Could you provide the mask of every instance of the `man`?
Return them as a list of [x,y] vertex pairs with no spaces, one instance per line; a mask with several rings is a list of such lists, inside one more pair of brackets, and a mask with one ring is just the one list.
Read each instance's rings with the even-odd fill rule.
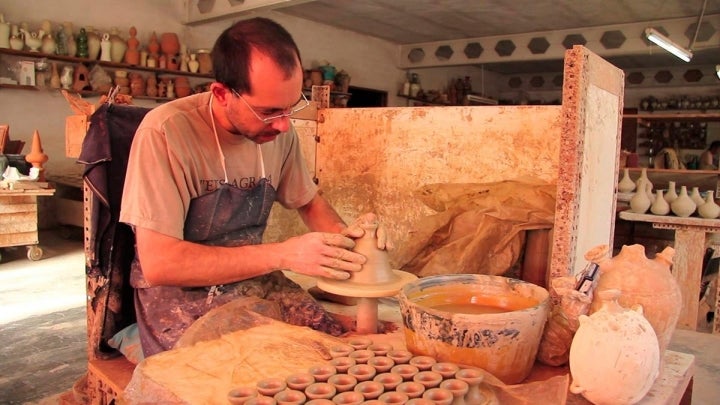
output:
[[700,159],[699,170],[718,170],[718,166],[716,157],[720,151],[720,141],[713,141],[708,148],[701,154]]
[[[191,323],[211,309],[242,296],[254,296],[278,302],[286,322],[307,326],[335,335],[343,334],[343,328],[304,291],[278,270],[286,269],[309,276],[348,279],[351,272],[360,270],[366,258],[350,250],[363,231],[358,227],[347,227],[337,213],[320,195],[305,165],[289,115],[309,104],[302,93],[303,71],[299,51],[292,37],[283,27],[268,19],[256,18],[235,23],[219,36],[212,51],[215,80],[208,92],[182,98],[158,107],[148,113],[136,132],[131,151],[124,191],[120,220],[131,225],[135,231],[137,257],[133,266],[131,281],[136,290],[135,305],[144,356],[170,349]],[[260,244],[273,201],[297,211],[311,232],[279,243]],[[378,237],[378,247],[385,249],[385,237]]]

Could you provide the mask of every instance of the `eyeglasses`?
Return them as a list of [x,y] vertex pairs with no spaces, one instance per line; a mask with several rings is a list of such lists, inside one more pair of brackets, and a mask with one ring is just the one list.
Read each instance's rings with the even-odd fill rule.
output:
[[289,117],[298,112],[306,108],[310,104],[305,95],[301,91],[301,96],[302,100],[298,101],[298,103],[292,107],[288,108],[277,114],[261,114],[256,111],[236,90],[230,89],[231,93],[235,96],[243,101],[247,107],[251,110],[258,120],[262,121],[263,123],[268,124],[275,120],[282,118]]

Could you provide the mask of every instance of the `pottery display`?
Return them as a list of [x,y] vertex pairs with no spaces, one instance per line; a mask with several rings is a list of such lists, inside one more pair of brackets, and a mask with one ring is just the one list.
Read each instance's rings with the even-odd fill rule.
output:
[[656,215],[667,215],[670,211],[670,205],[665,199],[663,194],[663,190],[656,190],[656,197],[651,206],[650,209],[651,212]]
[[112,62],[117,63],[123,62],[127,48],[127,44],[124,39],[120,36],[119,31],[116,27],[112,27],[109,38],[111,45],[110,57]]
[[634,404],[643,398],[650,389],[659,374],[660,360],[660,351],[657,337],[653,328],[643,314],[642,306],[634,306],[630,309],[623,308],[618,302],[621,292],[614,289],[604,289],[597,294],[602,307],[589,316],[581,315],[579,328],[574,336],[570,351],[570,369],[572,380],[570,391],[576,394],[580,394],[594,404],[601,405]]
[[[618,183],[618,192],[625,193],[630,193],[635,189],[636,185],[634,181],[630,177],[628,168],[623,168],[623,175],[622,179]],[[408,95],[409,93],[409,82],[407,82],[408,86]]]
[[127,41],[127,49],[124,56],[124,62],[131,65],[139,65],[140,61],[139,40],[136,38],[137,34],[137,30],[133,25],[129,30],[129,34],[130,36]]
[[3,13],[0,13],[0,48],[10,48],[11,24],[5,21]]
[[714,191],[710,190],[711,191],[707,191],[706,197],[703,204],[698,207],[697,210],[700,217],[708,219],[717,219],[720,215],[720,206],[715,202],[714,195]]
[[618,301],[623,308],[631,308],[636,305],[643,306],[643,314],[651,324],[659,341],[660,353],[664,353],[669,343],[678,321],[682,304],[682,298],[680,288],[670,269],[674,252],[673,248],[667,247],[652,260],[646,257],[644,245],[624,245],[615,257],[598,260],[600,275],[596,285],[595,294],[590,309],[591,314],[601,309],[603,302],[599,297],[599,293],[606,290],[620,290]]
[[92,26],[88,26],[85,30],[87,37],[88,55],[87,57],[91,60],[97,60],[100,55],[101,44],[100,46],[101,37],[95,30]]
[[81,28],[79,32],[76,40],[77,46],[77,57],[84,58],[88,58],[89,54],[88,41],[88,37],[85,28]]
[[672,203],[678,196],[676,189],[676,182],[672,181],[669,181],[668,188],[664,196],[665,200],[669,203]]
[[686,186],[681,186],[681,190],[678,196],[671,204],[671,209],[674,214],[680,217],[688,217],[694,213],[696,209],[696,204],[693,200],[688,194]]

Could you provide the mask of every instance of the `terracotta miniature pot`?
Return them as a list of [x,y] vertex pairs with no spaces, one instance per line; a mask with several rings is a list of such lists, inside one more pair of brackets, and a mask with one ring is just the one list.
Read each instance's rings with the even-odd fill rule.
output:
[[401,364],[393,367],[391,370],[392,373],[398,374],[402,377],[404,381],[411,381],[415,375],[419,372],[419,369],[415,366],[408,364]]
[[417,382],[411,381],[405,381],[396,387],[396,392],[400,392],[406,394],[410,398],[420,398],[425,391],[425,387],[421,384]]
[[413,381],[420,383],[427,389],[434,388],[439,386],[443,379],[442,375],[438,373],[431,371],[421,371],[413,377]]
[[353,390],[360,393],[364,396],[365,400],[372,400],[377,398],[384,393],[385,388],[381,383],[374,381],[369,380],[358,383]]
[[370,366],[366,364],[357,364],[357,365],[350,367],[347,372],[348,374],[353,376],[360,382],[361,382],[373,379],[377,373],[374,367]]
[[258,394],[256,388],[252,387],[239,387],[229,391],[227,398],[230,404],[237,405],[241,405],[246,403],[250,398],[255,398]]
[[351,345],[347,344],[338,344],[338,345],[331,346],[329,350],[331,357],[335,358],[338,357],[345,357],[347,356],[355,350]]
[[333,401],[326,399],[313,399],[305,403],[305,405],[334,405],[337,403]]
[[448,362],[439,362],[432,365],[431,370],[440,374],[444,379],[453,378],[458,370],[459,370],[459,366],[457,364]]
[[288,388],[285,380],[278,378],[268,378],[258,381],[256,384],[257,392],[263,396],[272,397],[277,393]]
[[336,387],[332,384],[325,382],[317,382],[308,386],[305,390],[305,395],[310,399],[330,399],[334,397],[337,393]]
[[372,351],[373,351],[376,356],[386,356],[388,352],[389,352],[394,349],[393,348],[391,344],[387,343],[374,343],[366,348]]
[[297,373],[291,375],[286,378],[287,387],[293,390],[303,391],[310,385],[316,382],[314,377],[308,373]]
[[313,366],[307,372],[312,375],[317,382],[327,382],[330,376],[337,374],[337,369],[333,366],[329,364],[323,364],[319,365]]
[[394,392],[385,392],[377,399],[384,404],[405,404],[410,398],[406,394],[399,392],[392,391]]
[[300,405],[305,404],[307,399],[306,395],[302,392],[297,390],[287,389],[275,394],[274,398],[278,405]]
[[347,356],[355,360],[357,364],[366,364],[373,356],[374,358],[374,354],[375,353],[370,350],[366,349],[362,349],[358,350],[355,350]]
[[347,344],[351,346],[356,350],[360,350],[367,349],[371,344],[372,346],[373,342],[371,339],[364,337],[357,336],[352,338],[347,341]]
[[401,350],[392,350],[388,352],[387,357],[392,358],[396,365],[408,363],[413,356],[413,354],[409,351],[399,349]]
[[409,360],[409,364],[417,367],[421,371],[425,371],[430,370],[437,361],[435,358],[428,356],[415,356]]
[[392,391],[396,389],[396,387],[404,381],[402,376],[398,374],[390,372],[387,372],[376,375],[372,380],[380,383],[384,386],[386,391]]
[[440,385],[440,387],[449,390],[453,394],[456,403],[461,404],[465,404],[464,398],[469,390],[469,386],[467,382],[454,378],[444,380]]
[[329,361],[329,364],[335,367],[338,373],[346,373],[349,368],[357,364],[354,358],[346,357],[336,357]]
[[340,393],[353,390],[352,389],[356,386],[358,382],[357,378],[351,375],[345,374],[338,374],[331,376],[327,382],[335,386],[337,392]]
[[395,366],[394,362],[391,358],[384,356],[378,356],[368,359],[367,364],[371,365],[376,369],[378,373],[383,373],[388,372],[391,368]]
[[454,396],[452,392],[446,389],[438,388],[432,388],[424,391],[422,398],[430,400],[437,405],[451,405],[454,400]]
[[337,395],[333,397],[332,402],[336,404],[345,405],[359,405],[364,403],[365,399],[361,393],[353,391],[347,391],[349,392],[344,392]]

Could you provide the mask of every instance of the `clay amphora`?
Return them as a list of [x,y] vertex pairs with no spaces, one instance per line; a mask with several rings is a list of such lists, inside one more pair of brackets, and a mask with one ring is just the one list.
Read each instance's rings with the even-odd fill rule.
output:
[[645,180],[639,179],[637,183],[637,188],[635,193],[630,200],[630,205],[631,211],[635,213],[642,214],[646,213],[652,204],[652,202],[648,196],[646,191],[648,184]]
[[650,208],[651,212],[656,215],[667,215],[670,211],[670,205],[665,199],[663,195],[663,190],[656,190],[657,195],[653,203]]
[[622,179],[618,183],[618,192],[627,193],[631,192],[635,189],[636,185],[634,181],[630,177],[628,168],[623,168],[623,175]]
[[664,196],[665,200],[669,203],[672,203],[678,196],[676,189],[676,182],[672,181],[670,181],[668,187],[668,188]]
[[602,307],[603,301],[599,298],[600,292],[607,290],[620,290],[619,304],[626,308],[631,308],[635,305],[642,305],[643,313],[653,327],[659,342],[660,353],[664,353],[669,343],[677,323],[682,305],[682,298],[679,285],[670,271],[674,251],[673,247],[667,247],[652,260],[648,259],[645,254],[644,245],[636,244],[634,245],[624,245],[618,255],[612,258],[598,260],[600,275],[589,313],[594,313]]
[[594,404],[599,405],[634,404],[644,397],[651,387],[659,374],[660,354],[657,337],[652,327],[643,315],[642,306],[634,306],[632,310],[624,308],[617,302],[621,294],[619,290],[607,289],[598,293],[601,308],[590,316],[579,315],[580,325],[571,344],[569,362],[572,379],[570,391],[576,394],[580,394]]
[[671,204],[671,209],[674,214],[680,217],[688,217],[694,213],[696,209],[696,204],[688,195],[686,186],[681,186],[681,190],[679,196]]
[[715,202],[714,197],[714,191],[711,190],[707,192],[706,198],[704,203],[698,207],[698,213],[702,218],[711,219],[716,219],[720,214],[720,206]]

